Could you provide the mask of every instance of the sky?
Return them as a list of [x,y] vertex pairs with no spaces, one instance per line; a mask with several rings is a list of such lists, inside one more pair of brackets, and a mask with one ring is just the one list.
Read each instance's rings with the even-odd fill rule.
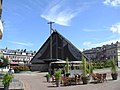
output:
[[2,40],[0,40],[0,48],[6,48],[6,47],[10,49],[25,49],[29,50],[36,51],[40,48],[50,35],[50,31],[48,23],[50,21],[56,22],[53,25],[53,29],[55,29],[75,46],[80,50],[93,48],[101,46],[107,44],[115,43],[116,41],[120,41],[120,0],[3,0],[2,9],[2,19],[4,27]]

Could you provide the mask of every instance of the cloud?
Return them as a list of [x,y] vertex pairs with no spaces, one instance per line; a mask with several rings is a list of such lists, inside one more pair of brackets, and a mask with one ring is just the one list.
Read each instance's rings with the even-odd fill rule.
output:
[[13,41],[8,41],[8,42],[19,45],[26,46],[30,47],[34,45],[31,43],[26,43]]
[[110,5],[115,7],[120,6],[120,0],[104,0],[103,4],[104,3],[106,5]]
[[80,48],[78,49],[82,52],[85,50]]
[[110,29],[113,33],[116,33],[120,34],[120,23],[115,23],[117,24],[112,25]]
[[93,43],[89,41],[84,42],[83,45],[87,47],[87,48],[91,48],[100,47],[103,45],[114,43],[116,43],[118,40],[120,43],[120,39],[112,39],[114,40],[110,40],[103,42],[97,43]]
[[[85,3],[80,4],[82,3],[80,2],[73,2],[72,0],[57,0],[59,1],[54,1],[50,3],[48,7],[46,6],[47,7],[40,16],[45,19],[49,21],[52,21],[60,25],[66,26],[70,26],[70,24],[71,20],[81,12],[84,10],[86,9],[84,8],[88,5]],[[74,6],[73,4],[74,3]]]
[[83,29],[83,31],[88,32],[97,32],[100,31],[98,32],[103,31],[107,31],[109,29],[105,28],[102,28],[104,29]]
[[91,42],[87,41],[83,43],[84,46],[88,46],[92,44]]

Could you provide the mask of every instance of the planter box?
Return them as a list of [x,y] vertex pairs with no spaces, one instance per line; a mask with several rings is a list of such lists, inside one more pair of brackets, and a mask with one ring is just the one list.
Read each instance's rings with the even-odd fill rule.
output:
[[111,74],[113,80],[117,80],[118,74],[116,73],[112,74],[114,73]]

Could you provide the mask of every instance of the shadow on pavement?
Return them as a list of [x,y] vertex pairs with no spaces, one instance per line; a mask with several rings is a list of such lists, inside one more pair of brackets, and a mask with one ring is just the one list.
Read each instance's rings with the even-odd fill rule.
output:
[[56,86],[47,86],[50,88],[56,88]]

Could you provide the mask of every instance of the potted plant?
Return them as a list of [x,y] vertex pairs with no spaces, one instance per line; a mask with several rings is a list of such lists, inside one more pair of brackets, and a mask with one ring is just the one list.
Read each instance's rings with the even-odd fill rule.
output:
[[86,59],[82,54],[82,65],[83,63],[82,68],[82,78],[83,84],[87,84],[88,82],[87,69]]
[[93,68],[92,62],[89,62],[89,73],[90,75],[93,74],[94,66]]
[[113,58],[111,61],[111,73],[112,71],[111,75],[113,80],[117,80],[118,73],[117,72],[117,68],[115,62],[115,60]]
[[4,90],[9,90],[9,85],[12,80],[13,77],[12,74],[10,74],[6,73],[3,77],[3,81],[2,82],[4,86]]
[[55,71],[54,76],[55,76],[56,84],[57,87],[60,87],[60,83],[61,75],[61,69],[57,69],[59,70]]
[[66,77],[69,77],[70,73],[69,70],[70,72],[69,65],[69,61],[68,63],[69,59],[67,58],[66,57],[66,62],[65,69]]
[[48,72],[45,76],[47,80],[48,83],[50,80],[50,73]]

